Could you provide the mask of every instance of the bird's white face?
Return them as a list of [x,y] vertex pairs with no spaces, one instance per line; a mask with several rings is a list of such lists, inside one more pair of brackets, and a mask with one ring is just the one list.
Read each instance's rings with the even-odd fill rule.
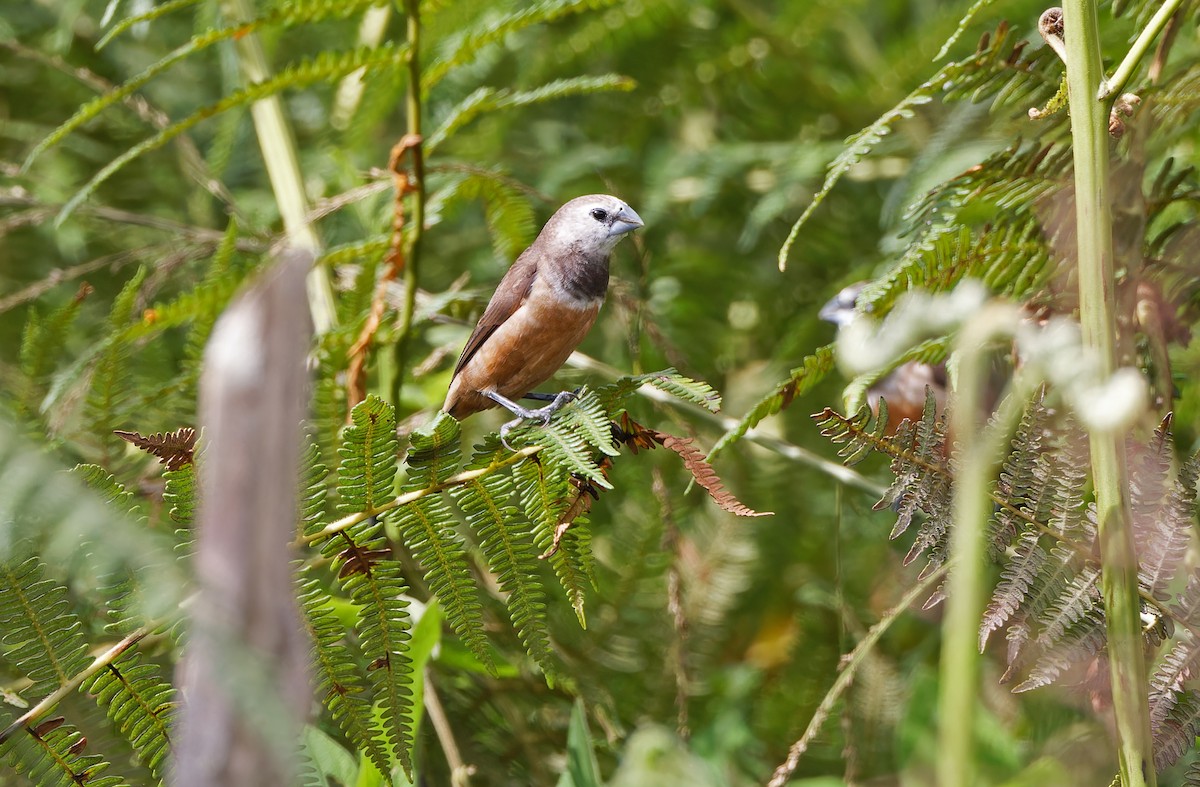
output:
[[587,256],[606,256],[618,242],[628,233],[643,226],[643,222],[635,211],[618,198],[607,195],[588,195],[571,200],[563,205],[546,224],[542,234],[555,245],[568,246],[575,245]]

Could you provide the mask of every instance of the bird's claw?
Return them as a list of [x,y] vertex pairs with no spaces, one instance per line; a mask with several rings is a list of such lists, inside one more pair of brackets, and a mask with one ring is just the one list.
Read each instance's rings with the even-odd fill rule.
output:
[[513,429],[521,425],[526,421],[538,421],[544,426],[548,424],[555,413],[569,402],[578,397],[578,391],[560,391],[547,406],[535,409],[528,409],[514,403],[497,394],[488,394],[492,399],[506,408],[517,417],[503,424],[499,431],[500,442],[508,451],[516,451],[507,441],[507,435]]

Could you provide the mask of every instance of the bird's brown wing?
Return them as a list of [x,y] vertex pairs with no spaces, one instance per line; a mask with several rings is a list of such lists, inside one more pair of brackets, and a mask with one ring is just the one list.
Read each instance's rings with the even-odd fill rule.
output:
[[468,340],[459,358],[454,371],[456,376],[484,343],[524,302],[528,296],[536,277],[537,267],[535,259],[527,250],[513,264],[502,279],[474,330]]

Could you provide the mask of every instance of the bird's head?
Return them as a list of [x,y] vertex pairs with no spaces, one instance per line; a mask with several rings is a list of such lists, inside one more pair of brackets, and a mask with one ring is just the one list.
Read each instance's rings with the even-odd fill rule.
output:
[[623,201],[613,196],[596,194],[578,197],[564,204],[545,225],[540,237],[557,246],[575,246],[587,256],[600,255],[606,256],[626,234],[645,225],[638,214]]
[[835,296],[826,303],[819,312],[820,319],[833,323],[839,327],[846,325],[854,319],[858,297],[865,288],[868,282],[858,282],[845,287]]

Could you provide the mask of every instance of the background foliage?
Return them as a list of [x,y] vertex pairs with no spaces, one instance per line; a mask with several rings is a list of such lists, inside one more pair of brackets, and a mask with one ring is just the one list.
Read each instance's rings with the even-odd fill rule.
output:
[[[847,282],[879,277],[868,296],[884,311],[911,282],[946,288],[970,260],[996,290],[1026,296],[1042,281],[1013,274],[1051,269],[1042,244],[1052,220],[1029,201],[1056,186],[1061,170],[1043,148],[1063,139],[1064,116],[1033,124],[1024,113],[1054,95],[1061,72],[1034,32],[1041,6],[1021,1],[988,3],[948,55],[969,60],[985,30],[998,72],[946,73],[923,93],[919,86],[945,66],[932,60],[966,12],[965,4],[860,0],[831,4],[728,0],[594,0],[590,2],[423,3],[423,83],[429,198],[413,337],[399,350],[391,311],[368,367],[367,390],[389,400],[399,362],[405,371],[397,415],[403,439],[436,413],[469,322],[508,263],[559,203],[582,192],[618,193],[646,219],[646,230],[616,251],[609,302],[582,351],[627,375],[672,367],[723,392],[725,413],[740,418],[833,336],[816,311]],[[789,445],[835,456],[807,415],[842,399],[830,356],[818,353],[788,392],[789,410],[759,425],[783,450],[743,442],[720,452],[716,465],[729,488],[770,518],[732,518],[692,489],[684,466],[666,450],[615,461],[588,524],[595,587],[585,591],[586,630],[577,621],[578,598],[558,591],[561,566],[542,565],[547,627],[511,628],[498,584],[487,585],[485,546],[468,540],[474,582],[490,588],[476,615],[489,638],[448,623],[428,667],[464,761],[478,767],[472,784],[587,784],[593,767],[613,784],[761,784],[803,730],[850,649],[915,580],[902,563],[910,543],[887,541],[893,518],[871,511],[875,496],[796,459]],[[111,434],[115,428],[149,434],[193,424],[202,341],[228,299],[265,261],[282,225],[246,104],[230,100],[242,86],[233,34],[202,35],[230,25],[217,2],[178,2],[96,48],[117,20],[151,10],[150,3],[49,2],[7,5],[0,16],[0,176],[0,395],[14,425],[0,439],[50,467],[95,464],[132,532],[168,536],[191,519],[173,503],[190,478],[163,479],[160,465]],[[338,295],[339,326],[318,349],[313,462],[338,467],[336,430],[346,419],[344,358],[366,316],[393,220],[388,154],[405,129],[404,15],[393,12],[375,54],[354,59],[366,3],[281,2],[256,8],[269,59],[293,86],[282,94]],[[906,614],[888,631],[796,772],[796,783],[926,783],[933,765],[939,640],[937,611]],[[1059,687],[1015,695],[996,683],[1006,666],[999,650],[985,664],[986,714],[979,767],[994,784],[1107,783],[1115,769],[1108,728],[1081,694]],[[103,609],[121,566],[100,577],[61,546],[41,567],[78,621],[69,674],[92,647],[117,641],[104,627],[120,614]],[[1193,109],[1182,99],[1160,103],[1168,133],[1145,143],[1133,181],[1160,188],[1164,161],[1183,174],[1196,161]],[[137,764],[95,703],[73,696],[61,711],[130,783],[151,782],[162,742],[151,736]],[[875,152],[845,160],[845,175],[801,230],[782,274],[775,258],[844,142],[899,105],[894,121],[863,138]],[[1172,346],[1177,447],[1190,456],[1198,447],[1196,352]],[[60,221],[60,210],[98,171],[163,128],[225,100],[231,107],[125,164]],[[21,168],[31,150],[100,93],[138,75],[192,41],[190,50]],[[726,430],[693,411],[631,398],[636,421],[713,446]],[[7,723],[19,698],[39,698],[55,676],[26,676],[18,641],[0,644],[0,719]],[[304,741],[316,772],[356,773],[360,758],[327,718]],[[171,631],[140,645],[138,678],[168,677],[179,650]],[[423,721],[416,728],[416,763],[434,783],[449,783],[440,741]],[[1102,15],[1107,52],[1120,53],[1148,10],[1139,5]],[[1194,26],[1181,28],[1167,85],[1185,97],[1197,50]],[[1195,189],[1186,176],[1163,201],[1163,227],[1194,217]],[[16,494],[0,496],[0,520],[54,520],[61,503],[24,507]],[[369,60],[362,98],[348,115],[339,79]],[[337,603],[319,609],[331,648],[352,612]],[[568,368],[558,378],[564,387],[610,383],[618,375]],[[500,421],[481,415],[464,424],[463,455]],[[1157,235],[1162,257],[1187,257],[1187,231]],[[1013,43],[1028,37],[1027,68],[1016,78],[1003,69]],[[548,683],[526,650],[553,652],[559,679]],[[992,252],[970,231],[1009,220]],[[84,495],[69,478],[28,500]],[[926,229],[951,213],[969,230],[941,235]],[[858,467],[886,487],[884,463]],[[362,762],[387,763],[380,751],[361,751]],[[60,727],[63,748],[79,733]],[[782,395],[756,411],[777,411]]]

